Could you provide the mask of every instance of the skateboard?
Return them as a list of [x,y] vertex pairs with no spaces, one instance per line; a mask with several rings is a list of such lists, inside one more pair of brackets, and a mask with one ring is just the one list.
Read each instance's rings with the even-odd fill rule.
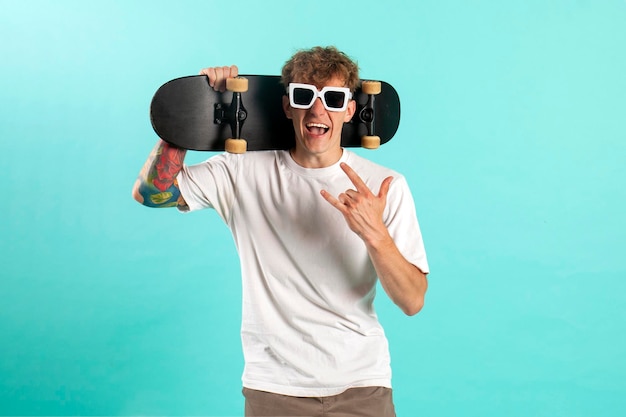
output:
[[[282,105],[282,97],[287,93],[278,76],[250,75],[227,79],[226,92],[217,92],[209,85],[208,77],[202,75],[177,78],[165,83],[156,92],[150,105],[150,117],[153,128],[159,137],[167,142],[182,148],[201,151],[225,151],[233,153],[242,153],[246,151],[289,149],[295,145],[295,136],[292,121],[285,116]],[[400,103],[398,93],[390,84],[382,81],[362,81],[353,98],[357,103],[357,110],[351,121],[343,125],[341,145],[345,147],[362,147],[374,149],[390,140],[398,129],[400,118]]]

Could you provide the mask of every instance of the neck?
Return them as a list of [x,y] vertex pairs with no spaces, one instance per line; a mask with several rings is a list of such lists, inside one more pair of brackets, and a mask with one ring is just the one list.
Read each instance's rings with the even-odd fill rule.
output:
[[334,153],[313,154],[298,152],[298,148],[293,148],[289,151],[293,160],[299,165],[305,168],[315,169],[316,168],[323,168],[331,166],[337,163],[341,158],[343,154],[343,148],[338,148]]

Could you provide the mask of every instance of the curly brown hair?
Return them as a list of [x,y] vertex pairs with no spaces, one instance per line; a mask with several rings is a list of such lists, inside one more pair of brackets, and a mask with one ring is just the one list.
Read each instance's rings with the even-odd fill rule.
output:
[[354,92],[359,84],[359,69],[357,63],[334,46],[324,47],[317,46],[307,50],[300,50],[293,55],[285,64],[282,69],[282,74],[281,81],[284,86],[288,86],[292,82],[302,82],[320,86],[335,76],[344,81],[345,86]]

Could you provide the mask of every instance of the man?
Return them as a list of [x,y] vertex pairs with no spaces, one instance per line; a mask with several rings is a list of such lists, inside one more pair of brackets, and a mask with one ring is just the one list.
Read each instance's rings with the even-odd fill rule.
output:
[[[269,151],[217,155],[200,164],[188,167],[183,164],[185,151],[160,141],[143,168],[133,190],[134,199],[148,206],[177,206],[181,211],[214,208],[230,229],[240,256],[243,283],[242,340],[245,362],[243,377],[246,416],[395,416],[392,399],[390,361],[387,340],[373,308],[377,277],[390,298],[408,315],[415,315],[422,308],[427,285],[428,266],[411,193],[404,177],[342,148],[340,143],[343,124],[351,119],[357,108],[351,97],[359,82],[358,66],[344,54],[333,47],[316,47],[295,54],[283,67],[282,80],[287,92],[282,103],[286,117],[292,120],[296,136],[295,147],[288,151]],[[208,68],[201,71],[214,89],[224,91],[225,78],[238,76],[237,66]]]

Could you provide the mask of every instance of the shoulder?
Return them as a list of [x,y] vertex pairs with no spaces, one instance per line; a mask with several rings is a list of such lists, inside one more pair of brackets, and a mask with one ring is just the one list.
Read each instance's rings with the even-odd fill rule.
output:
[[346,153],[345,162],[352,167],[363,180],[367,182],[367,179],[380,180],[390,176],[394,177],[394,183],[397,180],[405,181],[404,176],[395,170],[379,164],[357,154],[350,150],[344,149]]
[[234,154],[226,152],[214,155],[202,162],[195,166],[222,166],[234,168],[267,163],[271,163],[280,157],[279,151],[254,151],[252,152],[246,152],[242,154]]
[[227,154],[229,153],[222,154],[224,158],[231,160],[235,163],[244,164],[258,164],[271,163],[282,158],[282,154],[287,151],[273,150],[268,150],[266,151],[254,151],[246,152],[242,154]]

